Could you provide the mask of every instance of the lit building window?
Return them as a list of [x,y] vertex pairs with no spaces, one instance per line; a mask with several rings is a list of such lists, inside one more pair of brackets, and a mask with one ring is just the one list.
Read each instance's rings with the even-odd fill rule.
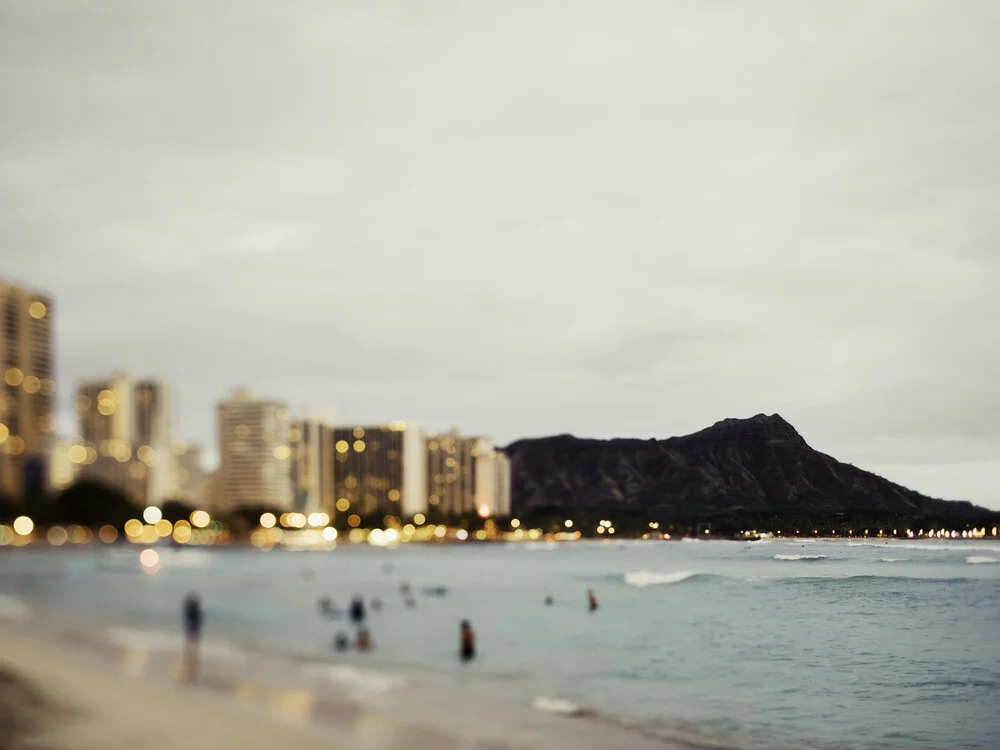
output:
[[350,503],[348,499],[342,497],[337,500],[336,509],[340,512],[346,512],[350,507]]
[[364,427],[355,427],[353,431],[353,436],[358,439],[364,438],[365,432]]
[[34,301],[29,307],[29,313],[32,318],[39,319],[44,318],[47,312],[46,305],[40,301]]
[[353,447],[355,451],[360,453],[365,451],[366,446],[364,441],[359,439],[354,442]]
[[8,386],[17,386],[21,384],[23,380],[23,374],[21,370],[15,367],[11,367],[6,370],[5,375],[5,381]]
[[37,377],[33,376],[28,376],[23,379],[23,387],[26,393],[32,394],[37,393],[41,387],[41,381]]
[[342,454],[346,453],[349,449],[349,443],[345,440],[338,440],[335,447],[337,452]]

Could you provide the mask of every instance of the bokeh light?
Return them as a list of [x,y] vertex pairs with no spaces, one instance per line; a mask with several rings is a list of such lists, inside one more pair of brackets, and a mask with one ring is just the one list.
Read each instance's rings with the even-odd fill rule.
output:
[[21,536],[26,536],[32,533],[34,526],[32,519],[27,516],[22,515],[15,519],[12,525],[15,533]]
[[162,512],[158,507],[150,506],[145,508],[142,515],[145,522],[149,524],[155,524],[162,519]]

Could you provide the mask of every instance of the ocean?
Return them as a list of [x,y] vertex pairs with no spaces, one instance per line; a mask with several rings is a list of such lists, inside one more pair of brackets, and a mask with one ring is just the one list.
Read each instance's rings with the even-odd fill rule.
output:
[[[196,548],[162,549],[157,573],[142,572],[138,547],[21,548],[0,551],[0,618],[164,652],[179,648],[181,598],[191,590],[201,594],[206,614],[205,659],[237,669],[262,657],[291,675],[363,698],[408,686],[421,688],[420,710],[448,723],[458,711],[455,686],[461,686],[463,714],[492,711],[495,706],[520,706],[525,711],[585,712],[580,721],[616,722],[626,731],[685,740],[701,747],[790,748],[995,748],[1000,746],[1000,544],[989,542],[775,540],[751,542],[688,541],[406,545],[394,549],[347,545],[325,552]],[[372,653],[333,653],[330,640],[349,623],[320,617],[316,601],[326,594],[342,609],[356,593],[383,601],[379,612],[369,606],[368,625],[377,646]],[[477,632],[478,658],[467,666],[457,661],[458,625],[468,618]],[[405,607],[401,584],[410,584],[416,606]],[[588,613],[586,590],[593,589],[601,607]]]

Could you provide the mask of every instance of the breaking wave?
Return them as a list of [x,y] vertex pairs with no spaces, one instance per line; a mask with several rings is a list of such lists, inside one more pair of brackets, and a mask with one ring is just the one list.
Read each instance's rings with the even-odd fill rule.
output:
[[775,554],[772,559],[786,561],[812,561],[824,559],[828,559],[826,555],[819,554],[815,555],[790,554]]
[[982,556],[971,556],[966,558],[966,562],[969,564],[987,564],[1000,562],[997,558],[994,558]]
[[645,571],[632,571],[624,574],[624,581],[627,586],[642,588],[657,585],[666,585],[679,583],[690,579],[700,574],[694,571],[682,571],[670,573],[656,573]]

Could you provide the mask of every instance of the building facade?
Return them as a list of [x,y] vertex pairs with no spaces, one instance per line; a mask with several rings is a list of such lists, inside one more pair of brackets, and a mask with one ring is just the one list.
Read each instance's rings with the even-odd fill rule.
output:
[[307,418],[293,421],[290,430],[290,466],[293,497],[293,510],[307,515],[320,512],[325,513],[332,519],[335,515],[334,462],[334,431],[331,425],[322,420]]
[[293,508],[293,498],[290,463],[290,431],[291,423],[289,410],[283,402],[258,398],[248,389],[234,389],[227,399],[218,403],[218,430],[219,450],[218,489],[221,505],[226,509],[250,506],[259,506],[287,512]]
[[209,504],[208,480],[202,462],[202,447],[197,444],[180,441],[174,441],[172,448],[174,458],[173,465],[173,485],[170,495],[170,499],[178,500],[192,506],[205,510]]
[[55,428],[55,395],[53,341],[53,305],[50,297],[27,288],[0,280],[0,374],[2,378],[0,385],[0,495],[19,500],[43,494],[48,488],[48,465]]
[[332,430],[334,492],[337,499],[335,507],[339,515],[356,514],[363,518],[376,518],[381,516],[406,517],[427,511],[426,480],[426,459],[422,437],[417,427],[403,422],[394,422],[387,425],[365,426],[342,426]]
[[428,505],[446,517],[458,517],[475,514],[485,517],[494,516],[504,517],[510,515],[510,462],[502,452],[498,451],[491,438],[465,436],[455,430],[443,434],[427,433],[424,438],[427,464],[427,483]]
[[116,373],[107,378],[84,381],[77,386],[77,409],[80,438],[79,447],[69,447],[71,460],[80,465],[80,477],[96,480],[117,488],[140,504],[158,505],[170,498],[174,488],[174,458],[171,440],[172,426],[172,392],[169,384],[161,380],[137,379],[126,373]]

